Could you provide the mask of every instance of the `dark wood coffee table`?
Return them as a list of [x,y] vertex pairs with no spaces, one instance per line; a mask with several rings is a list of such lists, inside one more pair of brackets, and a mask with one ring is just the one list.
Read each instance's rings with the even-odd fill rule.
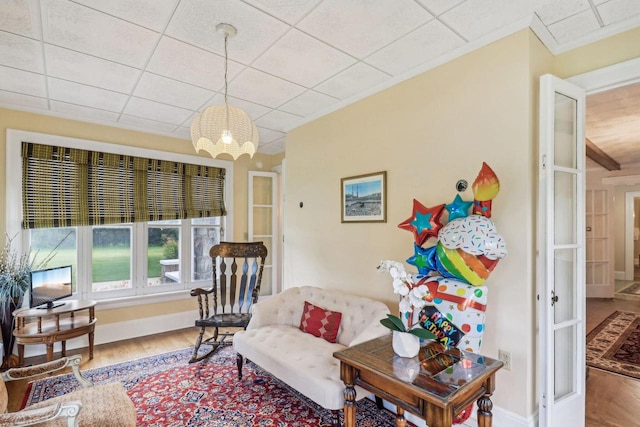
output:
[[[334,353],[334,357],[340,360],[341,379],[345,382],[344,427],[355,427],[356,411],[356,392],[354,386],[357,385],[397,406],[396,426],[406,427],[405,410],[424,419],[430,427],[448,427],[452,425],[454,418],[471,404],[477,401],[478,407],[478,427],[491,427],[493,405],[490,399],[495,387],[495,373],[504,365],[500,361],[469,352],[461,352],[462,357],[446,357],[436,360],[429,357],[423,348],[416,358],[401,358],[393,353],[390,334]],[[438,371],[433,364],[441,363],[447,367]]]

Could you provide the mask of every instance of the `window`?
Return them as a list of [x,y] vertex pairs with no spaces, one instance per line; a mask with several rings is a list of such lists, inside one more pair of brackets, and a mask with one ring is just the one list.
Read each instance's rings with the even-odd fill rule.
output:
[[[124,156],[151,159],[144,165],[150,171],[145,177],[144,198],[115,193],[102,179],[105,167],[96,168],[89,180],[97,183],[91,195],[97,209],[114,214],[114,205],[138,198],[138,203],[148,203],[148,221],[120,223],[109,221],[65,227],[45,227],[21,230],[22,209],[7,216],[7,232],[13,235],[21,231],[23,248],[29,245],[38,257],[43,257],[55,249],[55,257],[47,264],[47,268],[62,265],[73,265],[74,298],[108,299],[174,292],[208,285],[202,282],[211,280],[211,261],[208,254],[209,248],[226,235],[232,240],[233,221],[229,211],[226,216],[189,218],[198,203],[207,204],[213,193],[201,185],[207,179],[197,177],[190,181],[175,176],[173,165],[168,172],[166,165],[181,162],[187,164],[183,169],[190,175],[195,170],[208,170],[212,167],[223,170],[226,177],[223,182],[224,204],[231,208],[233,204],[233,162],[183,155],[21,131],[7,130],[7,168],[11,178],[7,180],[7,203],[22,207],[22,185],[23,173],[21,156],[23,141],[36,141],[40,144],[106,153],[105,158],[111,153],[121,162]],[[185,191],[194,194],[194,202],[184,209],[186,218],[172,218],[164,205],[157,205],[159,199],[168,200],[175,205],[180,203],[178,199]],[[66,167],[61,175],[75,175]],[[132,180],[128,171],[122,182]],[[103,190],[111,193],[104,197],[99,194]],[[59,189],[54,182],[48,188]],[[38,220],[37,215],[30,214],[29,218]],[[133,210],[132,215],[139,214],[138,210]],[[64,221],[54,225],[65,225]]]
[[[51,254],[56,253],[46,267],[73,265],[74,291],[78,298],[103,299],[161,293],[209,285],[201,282],[211,280],[211,259],[208,252],[210,247],[219,243],[222,232],[223,217],[160,221],[112,226],[97,226],[29,229],[30,242],[36,262]],[[187,236],[186,256],[182,256],[182,236]],[[80,280],[80,287],[76,277],[89,277],[89,280]],[[87,254],[77,248],[90,248]]]

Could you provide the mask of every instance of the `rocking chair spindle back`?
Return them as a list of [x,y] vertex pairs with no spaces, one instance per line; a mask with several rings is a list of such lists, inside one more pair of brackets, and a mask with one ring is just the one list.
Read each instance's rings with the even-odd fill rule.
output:
[[[195,326],[200,328],[200,332],[195,344],[193,354],[190,362],[195,362],[210,356],[220,345],[230,343],[224,341],[227,336],[232,336],[235,331],[226,331],[220,332],[220,328],[246,328],[251,317],[250,310],[252,304],[257,302],[258,298],[264,265],[267,255],[267,249],[262,242],[239,243],[233,242],[223,242],[211,248],[210,252],[213,268],[213,286],[209,289],[198,288],[191,291],[191,295],[198,298],[199,318],[195,322]],[[204,339],[205,328],[213,328],[213,333],[210,338]],[[209,351],[201,353],[200,349],[202,345],[212,346]],[[238,264],[240,264],[240,279],[238,285]],[[209,309],[209,295],[211,295],[212,305]]]

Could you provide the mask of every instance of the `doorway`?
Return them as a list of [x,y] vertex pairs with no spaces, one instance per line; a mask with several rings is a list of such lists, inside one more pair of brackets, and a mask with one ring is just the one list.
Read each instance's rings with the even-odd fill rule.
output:
[[[618,375],[595,369],[590,369],[586,385],[586,400],[585,423],[587,427],[622,425],[637,425],[636,414],[640,412],[640,404],[637,397],[640,393],[640,381],[632,378]],[[628,277],[633,281],[634,275],[634,237],[633,206],[630,225],[626,220],[625,207],[626,199],[625,192],[637,191],[640,198],[640,172],[632,174],[622,168],[622,170],[604,173],[597,178],[598,184],[611,190],[614,202],[609,213],[615,225],[611,236],[614,262],[609,269],[612,275],[615,270],[615,279],[624,280]],[[574,77],[568,80],[586,89],[587,96],[634,84],[640,82],[640,58]],[[586,307],[586,332],[588,333],[615,311],[623,311],[640,312],[640,301],[636,301],[613,298],[587,298]],[[631,252],[627,249],[630,236]],[[631,200],[631,205],[635,205],[635,196]],[[622,252],[623,261],[618,260]],[[587,113],[590,104],[587,100]]]

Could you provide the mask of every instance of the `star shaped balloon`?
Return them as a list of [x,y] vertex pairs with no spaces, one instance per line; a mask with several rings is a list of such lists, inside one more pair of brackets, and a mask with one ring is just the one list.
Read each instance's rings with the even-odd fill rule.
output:
[[437,237],[439,231],[443,226],[440,220],[444,210],[445,205],[443,204],[428,208],[423,205],[415,199],[413,201],[413,212],[411,217],[398,225],[399,228],[413,232],[415,241],[418,246],[422,246],[430,237]]
[[445,207],[449,214],[449,221],[458,218],[463,218],[468,216],[469,212],[469,208],[472,206],[473,202],[467,202],[461,199],[460,195],[456,195],[456,196],[452,203],[446,205]]
[[436,263],[435,259],[436,255],[436,247],[434,246],[428,248],[424,248],[414,243],[414,255],[406,260],[407,263],[413,265],[418,268],[419,275],[428,275],[432,271],[437,271]]

